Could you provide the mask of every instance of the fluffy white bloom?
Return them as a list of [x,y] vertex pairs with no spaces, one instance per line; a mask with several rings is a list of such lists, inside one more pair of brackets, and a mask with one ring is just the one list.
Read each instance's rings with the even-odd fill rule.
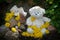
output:
[[36,18],[32,23],[31,18],[31,17],[28,18],[26,22],[26,24],[32,26],[30,25],[35,25],[39,28],[42,27],[40,26],[44,24],[43,18],[42,20],[43,16],[44,12],[45,14],[45,9],[42,8],[38,6],[36,6],[29,9],[29,11],[30,15]]
[[42,17],[43,15],[44,13],[45,15],[45,9],[42,8],[38,6],[36,6],[29,9],[29,11],[30,15],[33,16],[38,17]]
[[18,9],[16,5],[15,5],[10,9],[11,13],[12,11],[15,12],[16,10],[17,9]]
[[32,25],[32,22],[30,17],[28,18],[27,19],[26,24],[28,25]]
[[33,33],[33,29],[32,28],[28,28],[27,31],[29,33]]
[[[43,16],[45,13],[45,9],[42,8],[38,6],[36,6],[31,8],[30,7],[29,12],[31,16],[27,19],[26,24],[29,26],[34,26],[34,25],[38,28],[39,28],[43,25],[44,25],[45,22],[49,22],[52,21],[48,18]],[[31,28],[27,28],[27,32],[32,33],[33,33],[33,30]],[[44,34],[46,33],[46,29],[44,28],[40,31]],[[33,18],[33,22],[32,20]],[[34,20],[34,18],[35,18],[35,19]]]
[[19,9],[19,13],[22,13],[25,17],[27,14],[28,13],[24,11],[23,7],[20,7]]
[[40,28],[44,23],[42,19],[36,19],[33,23],[32,25],[36,25],[37,28]]
[[26,22],[27,25],[31,26],[36,25],[37,28],[40,28],[44,23],[45,22],[41,19],[34,19],[36,20],[32,22],[31,19],[31,17],[29,17]]
[[40,31],[44,34],[46,33],[46,29],[44,28]]
[[20,14],[21,12],[25,17],[27,14],[28,13],[24,11],[23,7],[18,8],[15,4],[10,10],[12,13],[13,11],[15,16],[16,16]]
[[50,22],[52,20],[46,17],[43,17],[43,20],[46,22]]
[[14,5],[10,10],[10,12],[14,12],[14,15],[16,16],[20,13],[17,11],[19,11],[16,5]]

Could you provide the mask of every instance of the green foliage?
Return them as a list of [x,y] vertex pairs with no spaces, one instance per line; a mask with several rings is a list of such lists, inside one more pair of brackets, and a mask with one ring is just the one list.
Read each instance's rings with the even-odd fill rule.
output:
[[51,18],[51,24],[56,28],[59,33],[60,33],[60,4],[59,6],[60,0],[47,0],[45,1],[46,3],[46,16],[50,18]]

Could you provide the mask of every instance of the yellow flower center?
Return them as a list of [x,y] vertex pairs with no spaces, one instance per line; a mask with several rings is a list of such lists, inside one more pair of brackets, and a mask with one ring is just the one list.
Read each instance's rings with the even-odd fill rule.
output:
[[31,20],[32,22],[36,20],[36,18],[35,17],[31,17]]
[[20,20],[20,15],[19,15],[14,19],[18,21]]
[[8,23],[5,23],[5,26],[8,27],[10,26],[10,23],[6,22]]
[[12,33],[13,32],[16,32],[17,31],[16,28],[12,27],[14,28],[11,28]]
[[19,21],[17,25],[18,25],[18,26],[19,28],[21,24],[20,23]]

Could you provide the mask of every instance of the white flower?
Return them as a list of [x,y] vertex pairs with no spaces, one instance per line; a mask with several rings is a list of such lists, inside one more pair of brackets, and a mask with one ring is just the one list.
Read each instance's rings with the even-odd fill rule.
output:
[[28,19],[27,17],[26,23],[28,26],[32,25],[31,17],[29,17]]
[[33,29],[32,28],[28,28],[27,31],[29,33],[33,33]]
[[23,7],[20,7],[19,9],[19,13],[22,13],[25,17],[27,14],[28,13],[24,11]]
[[10,9],[11,13],[12,11],[15,12],[16,10],[17,9],[18,9],[16,5],[15,5]]
[[46,29],[44,28],[40,31],[44,34],[46,33]]
[[42,8],[38,6],[36,6],[29,9],[29,11],[30,15],[33,16],[38,17],[42,17],[43,15],[44,13],[45,15],[45,9]]
[[18,8],[15,4],[10,10],[10,12],[14,12],[15,17],[16,16],[20,14],[21,12],[25,17],[27,14],[28,13],[24,11],[23,7]]
[[10,12],[14,12],[15,17],[16,16],[19,15],[19,11],[16,5],[14,5],[10,10]]
[[43,17],[43,20],[46,22],[50,22],[52,20],[46,17]]

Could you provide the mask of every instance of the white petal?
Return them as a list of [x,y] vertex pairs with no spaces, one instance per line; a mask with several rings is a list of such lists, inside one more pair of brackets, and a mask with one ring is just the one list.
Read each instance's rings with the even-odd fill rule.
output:
[[10,12],[14,12],[15,17],[16,16],[19,15],[19,11],[16,5],[14,5],[10,10]]
[[33,24],[32,23],[32,22],[30,17],[28,18],[27,19],[26,23],[28,26]]
[[28,28],[27,31],[29,33],[33,33],[33,29],[32,28]]
[[38,6],[35,6],[29,9],[29,13],[32,14],[35,10],[35,12],[39,12],[41,14],[45,14],[45,9],[42,8]]
[[19,15],[19,12],[13,14],[16,16]]
[[46,22],[50,22],[52,20],[46,17],[43,17],[43,20]]
[[25,17],[27,14],[28,13],[24,11],[23,7],[20,7],[19,9],[19,13],[22,13]]
[[44,27],[41,31],[44,35],[45,34],[46,30]]
[[18,29],[18,26],[15,26],[16,29]]
[[27,14],[27,12],[23,12],[23,15],[26,16]]
[[10,10],[11,13],[12,11],[15,12],[16,10],[17,9],[18,9],[16,5],[14,5]]

